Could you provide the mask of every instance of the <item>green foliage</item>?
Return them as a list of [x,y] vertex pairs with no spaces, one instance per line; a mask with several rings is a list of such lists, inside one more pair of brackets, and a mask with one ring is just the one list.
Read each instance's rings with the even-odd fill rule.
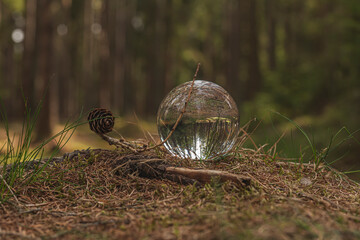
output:
[[[33,132],[41,109],[42,103],[40,102],[33,113],[30,108],[26,108],[21,131],[18,135],[11,135],[8,122],[6,111],[0,98],[1,107],[0,111],[1,121],[4,124],[7,140],[0,150],[0,173],[1,177],[0,182],[0,202],[6,201],[11,195],[11,187],[17,182],[22,182],[22,184],[28,184],[36,180],[38,175],[66,144],[70,139],[74,132],[77,126],[88,122],[80,122],[82,115],[74,122],[65,124],[64,129],[50,138],[44,141],[35,147],[32,147]],[[43,158],[45,150],[45,146],[52,141],[56,141],[56,145],[47,159]],[[33,160],[40,161],[33,168],[31,172],[25,172],[29,165]],[[40,164],[43,159],[44,163]]]
[[[326,129],[322,126],[322,122],[311,117],[305,117],[294,120],[278,112],[270,111],[268,118],[273,122],[272,130],[265,121],[264,125],[259,123],[255,126],[256,130],[252,137],[256,143],[265,143],[264,149],[272,149],[275,147],[270,143],[275,143],[277,151],[275,156],[280,159],[302,163],[315,163],[315,170],[321,165],[328,167],[340,166],[341,171],[346,174],[352,174],[354,179],[359,180],[359,168],[356,163],[346,162],[346,158],[350,158],[349,153],[356,154],[356,149],[359,149],[360,142],[357,136],[360,132],[360,129],[355,131],[351,131],[345,126],[339,128],[339,130]],[[280,115],[280,119],[275,117]]]
[[13,11],[16,12],[22,12],[24,11],[25,1],[27,0],[3,0],[2,2]]

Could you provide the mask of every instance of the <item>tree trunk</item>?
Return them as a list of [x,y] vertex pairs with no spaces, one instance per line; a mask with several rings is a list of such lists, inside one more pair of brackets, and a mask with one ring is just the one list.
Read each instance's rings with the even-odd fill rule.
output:
[[276,1],[265,1],[265,13],[267,21],[267,26],[266,24],[267,30],[267,50],[268,68],[272,71],[276,70],[277,63],[276,58],[276,41],[277,43],[276,30],[277,23],[276,14],[277,9],[276,5]]
[[163,62],[164,60],[163,69],[163,76],[164,80],[163,81],[164,83],[163,92],[160,97],[159,101],[161,101],[164,96],[172,89],[173,85],[172,73],[173,61],[173,44],[172,37],[174,33],[173,18],[174,11],[173,10],[173,2],[172,0],[168,0],[164,2],[165,6],[164,7],[164,21],[166,25],[165,27],[164,40],[164,51]]
[[65,80],[66,87],[65,88],[69,97],[66,101],[67,106],[66,107],[68,115],[73,117],[78,114],[81,107],[83,95],[82,70],[83,64],[82,59],[83,49],[79,46],[83,46],[84,34],[84,29],[83,18],[85,6],[85,1],[89,0],[77,0],[75,1],[71,1],[70,11],[69,15],[70,21],[68,22],[69,26],[69,34],[68,38],[66,42],[66,46],[68,53],[69,57],[67,61],[68,67],[69,65],[70,78]]
[[299,42],[298,35],[299,29],[301,29],[303,25],[302,14],[303,14],[304,2],[300,0],[295,0],[292,4],[285,7],[285,11],[286,11],[285,15],[284,26],[285,34],[284,45],[286,60],[286,66],[289,71],[298,67],[299,57],[300,51],[297,49],[299,44],[297,43]]
[[239,105],[241,102],[241,95],[238,93],[241,88],[241,84],[239,72],[241,72],[243,68],[240,64],[240,57],[241,53],[240,51],[241,41],[241,37],[240,37],[242,29],[240,27],[240,18],[241,14],[240,3],[235,0],[228,0],[225,5],[226,19],[224,26],[225,32],[224,34],[225,38],[225,67],[226,87],[234,98],[235,102]]
[[35,69],[35,63],[34,59],[35,51],[35,44],[36,22],[36,0],[26,0],[26,8],[25,37],[24,41],[23,64],[23,71],[22,84],[24,96],[27,102],[27,106],[23,105],[23,106],[28,108],[35,109],[36,104],[34,101],[34,91]]
[[2,13],[1,17],[2,17],[0,24],[0,35],[3,41],[0,42],[0,61],[1,65],[0,74],[0,78],[3,86],[1,86],[0,91],[0,103],[5,105],[6,110],[7,114],[8,120],[15,120],[16,111],[15,107],[16,107],[14,99],[18,98],[20,94],[16,94],[16,76],[15,67],[14,48],[14,44],[11,39],[11,35],[13,27],[13,23],[10,9],[3,5]]
[[42,100],[42,106],[38,121],[36,132],[36,139],[41,141],[50,136],[51,132],[50,111],[51,92],[49,92],[50,88],[49,86],[51,77],[52,45],[52,24],[51,1],[45,0],[37,0],[37,21],[36,25],[37,29],[37,38],[36,45],[38,54],[37,58],[36,79],[36,83],[37,89],[36,93],[38,100]]
[[126,6],[126,0],[117,0],[114,7],[115,11],[115,20],[113,25],[115,34],[114,38],[115,42],[115,54],[114,58],[115,62],[114,69],[114,105],[118,113],[125,113],[126,109],[127,108],[131,109],[131,103],[124,101],[130,93],[131,96],[133,93],[129,91],[129,89],[131,82],[127,82],[125,85],[125,60],[126,38],[126,13],[127,15]]
[[[72,100],[70,87],[71,85],[71,58],[69,46],[69,41],[71,37],[68,32],[67,34],[61,33],[64,35],[58,35],[56,41],[56,62],[55,67],[57,72],[56,77],[58,88],[53,90],[57,91],[58,99],[58,108],[59,120],[67,120],[70,115],[69,108],[70,105],[74,105],[74,102]],[[61,7],[59,19],[60,19],[60,23],[65,25],[69,31],[69,25],[64,24],[69,22],[69,14],[70,6],[63,4]]]
[[110,52],[110,38],[109,40],[111,30],[110,27],[111,18],[110,20],[112,6],[111,6],[109,1],[104,1],[104,6],[102,10],[101,19],[101,23],[103,30],[101,37],[99,52],[99,56],[100,60],[99,65],[101,76],[100,84],[99,89],[99,101],[100,107],[110,109],[111,107],[111,98],[112,88],[110,84],[111,82],[111,76],[110,72],[112,68],[111,69]]
[[124,59],[125,57],[125,82],[127,89],[124,100],[126,104],[130,104],[125,112],[132,114],[138,110],[141,103],[142,102],[137,99],[141,99],[140,95],[137,91],[135,67],[136,66],[135,61],[136,57],[135,56],[136,49],[132,48],[130,43],[131,41],[131,37],[130,33],[132,29],[131,22],[132,16],[136,15],[136,9],[137,5],[136,1],[130,1],[127,1],[126,30],[126,49]]
[[96,100],[97,102],[97,94],[98,93],[94,92],[96,85],[94,74],[95,73],[94,68],[94,63],[93,65],[94,60],[93,41],[94,41],[92,32],[91,30],[93,22],[93,16],[92,1],[85,1],[84,4],[83,27],[83,33],[82,70],[81,86],[79,90],[80,95],[81,105],[87,110],[91,108],[97,107]]
[[147,9],[148,24],[147,31],[149,42],[147,49],[146,64],[147,64],[146,95],[146,106],[145,115],[150,116],[156,114],[157,107],[161,100],[163,96],[164,88],[164,79],[162,67],[164,59],[163,60],[164,33],[165,29],[164,20],[164,4],[165,4],[163,0],[157,0],[155,4],[149,4]]
[[256,94],[261,88],[261,77],[259,65],[259,41],[258,32],[257,15],[256,17],[257,11],[257,0],[250,0],[249,11],[249,42],[248,65],[248,76],[245,87],[246,90],[245,95],[245,100],[250,100],[254,98]]

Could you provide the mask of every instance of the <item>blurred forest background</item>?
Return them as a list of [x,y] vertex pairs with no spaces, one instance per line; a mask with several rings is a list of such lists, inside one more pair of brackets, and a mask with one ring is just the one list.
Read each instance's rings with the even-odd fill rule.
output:
[[[274,143],[284,131],[289,134],[279,143],[285,156],[298,157],[306,147],[303,137],[290,122],[270,111],[277,111],[295,121],[306,130],[319,151],[328,146],[331,138],[344,126],[359,140],[360,102],[360,0],[291,0],[146,0],[0,0],[0,94],[10,122],[22,121],[25,107],[24,97],[27,101],[27,108],[35,109],[39,101],[44,98],[37,135],[40,139],[49,136],[55,125],[76,117],[82,109],[86,111],[99,106],[111,109],[116,115],[125,116],[136,114],[139,118],[154,121],[158,106],[165,95],[176,85],[191,80],[198,62],[203,63],[198,78],[215,82],[227,89],[238,104],[242,125],[255,117],[262,122],[252,124],[256,130],[253,136],[259,144]],[[339,147],[333,153],[335,164],[344,171],[360,169],[360,145],[344,131],[332,143]]]

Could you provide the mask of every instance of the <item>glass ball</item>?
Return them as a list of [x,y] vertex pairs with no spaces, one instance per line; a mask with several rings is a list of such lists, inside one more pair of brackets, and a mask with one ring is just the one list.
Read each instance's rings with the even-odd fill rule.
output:
[[[218,85],[209,81],[197,80],[194,83],[193,89],[184,114],[175,130],[171,136],[164,144],[165,148],[173,155],[183,158],[188,158],[202,160],[210,160],[225,154],[233,148],[236,142],[240,130],[238,109],[235,102],[228,92]],[[188,96],[192,81],[190,81],[176,87],[165,97],[159,107],[157,117],[157,125],[160,138],[163,141],[172,130],[177,120],[183,109]]]

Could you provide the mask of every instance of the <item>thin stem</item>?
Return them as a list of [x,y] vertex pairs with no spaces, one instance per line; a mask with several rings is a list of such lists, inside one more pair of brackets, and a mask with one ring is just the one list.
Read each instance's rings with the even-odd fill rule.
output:
[[186,110],[186,108],[190,99],[194,84],[196,78],[200,67],[200,63],[198,63],[197,68],[193,77],[192,83],[187,97],[186,101],[182,110],[175,124],[170,132],[166,138],[161,142],[152,147],[147,148],[141,151],[145,151],[153,149],[162,145],[171,137],[174,132],[176,128],[180,122]]
[[127,142],[123,138],[120,140],[111,137],[105,134],[97,134],[100,136],[111,145],[120,146],[120,147],[128,149],[136,153],[147,151],[158,147],[164,144],[171,137],[182,118],[186,110],[186,108],[190,99],[194,84],[196,78],[200,67],[200,63],[198,63],[192,82],[188,95],[183,108],[177,120],[172,129],[166,138],[161,142],[155,145],[156,146],[142,148],[138,149],[131,144]]
[[13,196],[15,200],[18,204],[20,206],[22,205],[18,200],[16,196],[9,185],[8,184],[5,180],[1,174],[0,173],[0,177],[3,182]]

